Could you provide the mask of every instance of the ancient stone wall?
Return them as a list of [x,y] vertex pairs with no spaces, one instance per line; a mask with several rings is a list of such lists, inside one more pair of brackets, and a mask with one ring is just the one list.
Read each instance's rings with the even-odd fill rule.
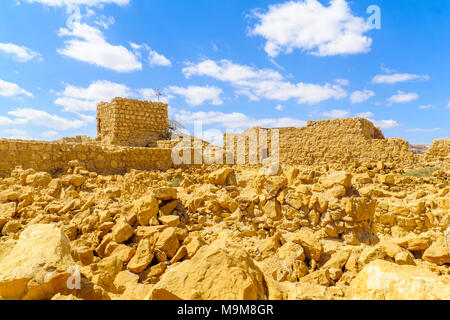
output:
[[2,157],[0,160],[0,174],[4,174],[8,173],[17,166],[21,166],[25,169],[30,168],[40,171],[46,171],[52,173],[56,172],[67,167],[70,160],[78,160],[86,169],[100,173],[121,173],[130,169],[167,169],[172,167],[171,154],[171,149],[151,148],[139,148],[108,146],[99,144],[55,143],[36,141],[29,141],[0,139],[0,150]]
[[444,139],[440,140],[435,140],[433,143],[432,147],[426,152],[425,157],[425,161],[429,161],[450,160],[450,139]]
[[[376,128],[370,121],[362,118],[348,118],[331,120],[309,121],[306,127],[294,128],[277,128],[279,135],[279,159],[281,164],[303,164],[307,165],[322,164],[351,164],[355,162],[369,162],[380,161],[402,163],[411,163],[415,160],[413,153],[408,151],[408,142],[402,139],[385,139],[380,129]],[[224,142],[228,139],[235,139],[235,157],[237,157],[237,138],[246,136],[246,163],[251,163],[249,156],[249,149],[252,140],[248,138],[253,134],[257,139],[257,147],[264,149],[266,144],[260,141],[260,133],[267,132],[267,154],[271,156],[271,145],[272,129],[252,128],[241,134],[224,134]],[[261,155],[258,151],[257,160],[261,159]]]
[[119,98],[115,98],[110,103],[102,102],[98,104],[97,111],[97,127],[98,135],[103,143],[126,146],[144,147],[160,139],[165,139],[168,135],[168,105],[163,103]]

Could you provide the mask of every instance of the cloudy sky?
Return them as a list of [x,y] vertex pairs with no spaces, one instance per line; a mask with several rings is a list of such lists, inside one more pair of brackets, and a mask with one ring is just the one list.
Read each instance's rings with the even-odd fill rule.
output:
[[[274,127],[289,126],[303,126],[309,120],[361,116],[369,119],[382,128],[387,137],[401,137],[413,143],[431,143],[433,139],[450,137],[450,0],[395,0],[305,0],[291,1],[245,0],[3,0],[0,5],[0,137],[11,138],[50,140],[81,134],[96,137],[96,103],[118,96],[156,101],[156,90],[160,88],[163,100],[170,104],[170,116],[192,130],[194,121],[202,121],[206,138],[213,139],[225,130],[237,132],[252,126]],[[376,20],[370,19],[374,12],[367,9],[373,5],[380,7],[381,29],[374,28]]]

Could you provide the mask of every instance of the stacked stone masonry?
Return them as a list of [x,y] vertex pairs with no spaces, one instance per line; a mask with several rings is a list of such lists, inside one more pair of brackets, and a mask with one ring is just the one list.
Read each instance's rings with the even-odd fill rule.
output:
[[450,139],[444,139],[440,140],[436,140],[434,141],[432,146],[427,152],[425,155],[425,160],[429,161],[433,161],[446,160],[450,161]]
[[[167,105],[160,103],[117,98],[110,103],[99,103],[98,108],[98,136],[95,142],[87,137],[66,138],[53,143],[33,141],[7,140],[0,140],[0,150],[5,156],[0,159],[0,170],[2,174],[11,171],[17,165],[44,171],[55,172],[66,167],[70,160],[79,160],[87,169],[99,172],[122,172],[128,169],[166,169],[179,166],[172,161],[172,149],[182,155],[188,151],[191,155],[191,164],[196,164],[194,160],[198,158],[199,152],[193,149],[195,144],[180,145],[181,138],[169,140]],[[209,144],[202,142],[203,152],[203,159],[205,163],[205,153],[218,152],[218,156],[209,158],[223,159],[222,163],[227,164],[230,157],[237,164],[261,164],[265,154],[272,156],[271,136],[275,131],[279,133],[279,163],[285,165],[348,164],[379,161],[400,163],[405,165],[417,163],[418,159],[408,148],[408,142],[402,139],[385,139],[380,129],[375,127],[372,122],[362,118],[350,118],[333,120],[309,121],[306,127],[277,128],[278,131],[272,129],[252,128],[241,134],[224,134],[224,142],[234,141],[234,150],[226,150],[212,151]],[[425,156],[426,160],[448,159],[450,139],[435,141],[432,147]],[[238,152],[245,154],[245,163],[238,163]],[[245,139],[245,149],[238,148],[238,139]],[[249,150],[257,150],[255,157],[249,159]],[[267,144],[262,143],[259,137],[267,136]],[[256,139],[256,147],[249,137],[253,135]],[[230,156],[230,151],[234,151],[234,157]]]
[[21,166],[25,169],[30,168],[40,171],[44,171],[54,173],[67,168],[69,161],[78,160],[82,166],[91,171],[95,171],[101,173],[121,173],[125,172],[129,169],[159,169],[163,170],[168,169],[172,166],[171,155],[171,149],[151,148],[135,148],[127,147],[107,146],[99,144],[55,143],[0,139],[0,151],[3,156],[0,160],[0,174],[4,175],[10,172],[17,166]]
[[[293,165],[302,164],[307,165],[349,163],[383,161],[389,162],[412,163],[415,159],[413,153],[408,150],[409,143],[401,138],[385,139],[381,131],[368,120],[361,118],[313,121],[309,121],[306,127],[294,128],[276,128],[279,133],[279,155],[280,163]],[[257,139],[257,146],[261,149],[267,148],[267,154],[271,156],[271,140],[273,129],[262,129],[257,127],[249,129],[241,134],[224,134],[224,141],[235,139],[235,159],[237,155],[237,137],[246,137],[246,161],[249,161],[249,136],[254,135]],[[259,137],[262,132],[267,132],[267,144],[259,142]],[[258,161],[260,162],[260,153],[258,153]]]
[[125,146],[143,147],[151,145],[157,140],[168,138],[168,105],[163,103],[119,98],[115,98],[109,103],[103,102],[98,104],[97,111],[97,129],[99,139],[104,143]]

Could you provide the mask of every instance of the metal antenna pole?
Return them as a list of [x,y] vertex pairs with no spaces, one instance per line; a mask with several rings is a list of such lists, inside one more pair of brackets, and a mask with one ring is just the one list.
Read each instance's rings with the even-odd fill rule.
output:
[[159,87],[157,91],[158,103],[160,101],[161,93],[160,94],[160,89]]

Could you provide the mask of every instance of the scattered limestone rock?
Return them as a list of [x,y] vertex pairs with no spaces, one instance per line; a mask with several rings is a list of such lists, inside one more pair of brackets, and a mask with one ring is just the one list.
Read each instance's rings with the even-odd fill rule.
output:
[[30,185],[36,188],[40,188],[39,187],[43,188],[47,187],[52,180],[52,176],[48,173],[44,172],[40,172],[30,175],[28,175],[25,180],[27,185]]
[[112,240],[118,243],[122,243],[128,240],[133,236],[134,232],[133,228],[127,223],[124,220],[120,219],[113,228],[112,231]]
[[137,273],[139,273],[146,269],[149,264],[150,264],[154,257],[154,255],[152,251],[151,252],[150,241],[147,239],[143,239],[145,240],[140,241],[138,247],[134,256],[128,264],[127,268],[132,272]]
[[[151,294],[152,299],[159,300],[187,299],[190,300],[214,300],[218,299],[231,300],[250,300],[265,299],[266,295],[264,285],[263,276],[261,272],[256,266],[250,256],[242,249],[236,245],[223,240],[219,240],[210,245],[202,247],[192,259],[188,260],[169,270],[155,286]],[[196,269],[196,273],[191,271]]]
[[434,273],[425,269],[414,266],[400,266],[394,263],[380,260],[375,260],[365,267],[351,283],[350,294],[350,299],[363,300],[446,300],[450,299],[450,279],[438,276]]
[[137,221],[141,226],[148,226],[149,222],[152,217],[156,217],[159,211],[159,205],[157,199],[151,196],[145,196],[138,200],[134,203],[133,212],[136,215]]
[[290,239],[289,240],[300,245],[304,248],[307,258],[312,260],[319,261],[322,253],[322,246],[320,242],[316,237],[312,231],[305,228],[301,230],[290,235]]
[[224,169],[217,170],[217,171],[210,174],[208,178],[208,181],[213,184],[219,185],[223,185],[227,184],[228,180],[228,177],[235,171],[231,168],[222,168]]
[[180,246],[180,244],[177,236],[177,232],[176,228],[170,227],[164,230],[163,230],[161,234],[160,234],[156,243],[155,246],[156,249],[160,250],[166,254],[168,258],[173,258]]
[[0,262],[0,296],[6,299],[20,299],[31,300],[50,299],[56,294],[62,292],[67,291],[67,280],[71,275],[69,268],[74,265],[71,253],[70,243],[68,239],[62,231],[54,225],[34,224],[22,232],[15,246]]
[[168,201],[169,200],[173,200],[177,199],[177,189],[172,187],[160,187],[162,188],[158,188],[153,191],[153,197],[157,199],[158,200]]
[[427,249],[425,251],[422,257],[424,261],[430,261],[428,262],[434,263],[438,265],[450,264],[450,253],[446,240],[443,238],[445,237],[441,237],[436,241]]
[[179,216],[170,215],[166,215],[159,218],[159,220],[162,224],[167,226],[170,227],[176,227],[180,224],[180,220]]

